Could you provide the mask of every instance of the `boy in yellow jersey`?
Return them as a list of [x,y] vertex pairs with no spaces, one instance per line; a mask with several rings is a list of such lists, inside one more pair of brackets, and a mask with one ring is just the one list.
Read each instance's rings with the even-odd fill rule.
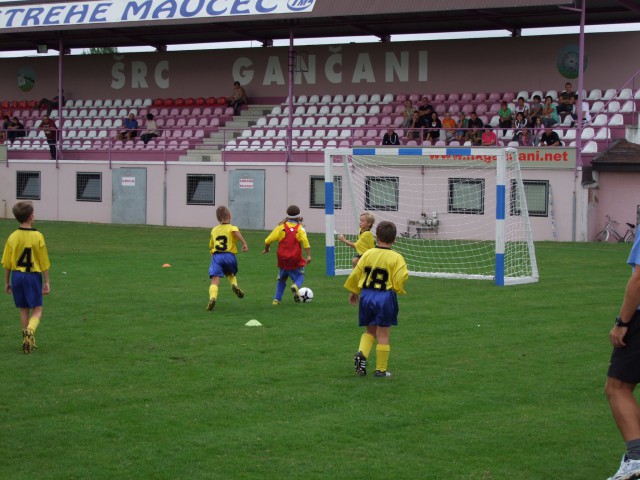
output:
[[397,294],[405,294],[404,286],[408,278],[408,268],[402,255],[391,249],[397,234],[396,226],[393,222],[383,221],[378,226],[376,230],[378,245],[364,253],[344,284],[345,288],[351,292],[349,299],[351,305],[359,305],[359,325],[367,328],[366,332],[362,334],[358,351],[354,356],[355,370],[358,375],[366,376],[367,359],[377,339],[375,377],[387,377],[391,375],[387,370],[390,347],[389,343],[390,327],[397,324],[398,310]]
[[[281,303],[288,277],[294,282],[291,288],[293,295],[294,302],[300,303],[299,289],[304,281],[304,266],[311,262],[310,246],[306,232],[302,224],[302,218],[299,207],[291,204],[287,209],[287,217],[278,224],[265,240],[264,254],[269,252],[271,243],[278,242],[277,258],[279,270],[274,298],[272,304],[277,306]],[[302,254],[302,249],[305,250],[306,260]]]
[[220,278],[225,276],[231,285],[233,291],[238,298],[244,298],[244,292],[238,287],[236,275],[238,271],[236,254],[238,250],[236,245],[238,241],[242,244],[242,252],[248,252],[248,246],[237,226],[231,225],[231,211],[225,206],[219,206],[216,211],[216,218],[221,223],[212,229],[209,243],[209,247],[211,255],[211,261],[209,269],[209,274],[211,281],[209,289],[209,301],[207,307],[208,312],[213,310],[217,301]]
[[22,346],[24,354],[29,354],[36,347],[34,334],[42,317],[43,305],[43,295],[50,293],[49,273],[50,263],[44,236],[33,227],[35,218],[33,204],[28,201],[20,201],[14,205],[12,211],[19,224],[19,228],[11,234],[6,242],[2,258],[2,264],[5,270],[5,292],[13,295],[15,306],[19,308],[22,326]]
[[359,216],[359,235],[357,240],[355,243],[345,238],[344,234],[339,234],[337,238],[342,242],[351,247],[356,249],[357,255],[351,260],[354,267],[358,262],[363,253],[368,250],[375,247],[375,239],[371,231],[375,221],[374,217],[371,213],[365,212]]

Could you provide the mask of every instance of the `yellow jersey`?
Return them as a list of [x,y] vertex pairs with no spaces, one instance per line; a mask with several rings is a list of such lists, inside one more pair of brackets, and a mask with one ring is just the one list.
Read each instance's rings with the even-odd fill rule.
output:
[[9,236],[5,245],[2,258],[2,264],[5,269],[14,271],[29,272],[42,272],[50,270],[50,263],[44,237],[40,232],[33,228],[26,228],[20,227]]
[[401,254],[389,248],[379,246],[368,250],[363,254],[358,263],[345,282],[344,287],[352,293],[359,294],[362,289],[371,289],[381,291],[393,291],[399,294],[407,294],[403,287],[408,279],[408,269],[405,261]]
[[375,239],[373,235],[370,230],[363,231],[361,230],[358,238],[354,245],[357,251],[358,255],[361,255],[368,250],[375,247]]
[[220,224],[212,228],[209,245],[210,254],[226,252],[236,254],[237,252],[237,239],[233,233],[239,231],[238,227],[230,224]]

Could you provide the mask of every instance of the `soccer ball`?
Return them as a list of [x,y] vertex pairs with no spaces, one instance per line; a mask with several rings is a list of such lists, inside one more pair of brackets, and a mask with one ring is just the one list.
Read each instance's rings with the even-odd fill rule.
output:
[[303,303],[308,303],[312,301],[314,297],[313,291],[309,288],[308,287],[304,287],[299,289],[299,295]]

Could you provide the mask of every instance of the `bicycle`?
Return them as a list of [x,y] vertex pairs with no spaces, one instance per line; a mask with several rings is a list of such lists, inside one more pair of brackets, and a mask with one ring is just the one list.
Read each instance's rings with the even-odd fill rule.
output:
[[607,242],[612,235],[618,242],[632,243],[635,239],[636,229],[636,225],[627,222],[626,224],[628,227],[624,235],[620,235],[615,229],[614,225],[619,223],[611,218],[609,215],[606,215],[607,222],[604,228],[594,237],[594,241],[601,242]]

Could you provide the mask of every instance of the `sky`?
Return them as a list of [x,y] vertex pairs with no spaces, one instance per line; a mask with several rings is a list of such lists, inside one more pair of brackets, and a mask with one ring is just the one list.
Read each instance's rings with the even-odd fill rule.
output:
[[[492,30],[491,31],[461,32],[427,34],[395,35],[391,37],[392,42],[442,40],[480,38],[510,37],[511,33],[505,30]],[[245,41],[243,42],[227,42],[208,44],[169,45],[166,50],[170,51],[220,49],[243,48],[262,48],[262,43],[258,41]],[[295,46],[329,44],[370,43],[378,43],[380,39],[374,36],[359,36],[357,37],[339,37],[304,39],[294,39]],[[522,36],[558,35],[565,34],[579,34],[579,26],[573,27],[562,27],[527,29],[522,29]],[[585,33],[596,33],[630,31],[640,31],[640,23],[630,23],[628,24],[585,26]],[[22,57],[39,55],[35,51],[0,52],[0,58]],[[156,51],[151,47],[118,47],[118,53],[139,52],[149,52]],[[289,39],[274,40],[274,46],[289,46]],[[71,54],[80,54],[84,53],[82,49],[73,49]],[[46,55],[52,56],[59,55],[57,51],[51,50]]]

